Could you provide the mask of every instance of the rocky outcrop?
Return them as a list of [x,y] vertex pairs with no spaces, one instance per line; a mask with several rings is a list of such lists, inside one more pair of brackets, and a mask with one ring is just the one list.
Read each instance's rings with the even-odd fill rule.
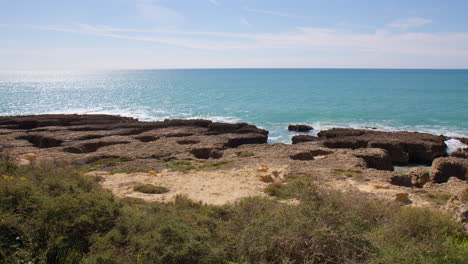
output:
[[267,143],[267,136],[263,134],[255,134],[252,133],[248,134],[243,134],[230,137],[225,145],[226,147],[231,148],[235,148],[241,145],[248,144],[263,144]]
[[425,133],[407,132],[387,132],[355,129],[339,128],[335,128],[317,133],[323,145],[330,148],[349,148],[353,149],[364,148],[378,148],[385,149],[389,154],[394,164],[403,165],[410,163],[431,164],[434,159],[446,155],[446,145],[443,136],[437,136]]
[[62,140],[56,139],[41,135],[30,134],[26,135],[17,137],[17,139],[21,139],[26,140],[33,144],[35,146],[39,148],[48,148],[60,146],[63,142]]
[[466,145],[468,145],[468,138],[455,138],[457,139],[461,142]]
[[387,151],[380,149],[360,149],[353,152],[353,155],[359,158],[361,158],[365,161],[368,168],[372,168],[380,170],[385,170],[392,171],[393,169],[392,161]]
[[313,128],[313,127],[308,125],[302,124],[296,124],[294,125],[289,125],[288,128],[289,131],[303,132],[307,132],[314,129]]
[[128,117],[124,117],[108,115],[32,115],[30,116],[24,116],[0,117],[0,128],[13,129],[30,129],[42,127],[55,126],[71,126],[94,125],[110,124],[123,123],[132,123],[137,122],[137,119],[132,118]]
[[455,151],[451,153],[450,154],[451,157],[453,157],[466,158],[464,159],[468,158],[468,147],[466,148],[459,148]]
[[452,213],[454,220],[463,224],[465,228],[466,231],[468,231],[468,205],[467,201],[468,193],[468,189],[464,189],[464,190],[451,197],[447,202],[447,203],[444,207],[445,210],[451,213]]
[[297,135],[292,137],[292,144],[299,144],[297,143],[308,142],[319,141],[321,140],[317,137],[308,135]]
[[242,134],[254,133],[257,134],[268,135],[268,131],[263,129],[257,128],[256,126],[245,123],[236,123],[232,124],[228,123],[223,123],[215,122],[217,123],[212,123],[208,125],[208,134],[213,135],[225,134],[229,133]]
[[439,158],[434,161],[431,168],[432,172],[432,176],[431,180],[435,183],[439,183],[446,182],[450,177],[454,177],[458,178],[462,180],[467,180],[468,176],[468,159],[453,157],[446,158]]
[[196,119],[184,120],[180,119],[151,122],[142,122],[132,118],[104,115],[40,115],[32,116],[0,117],[0,149],[8,149],[10,154],[20,156],[24,153],[38,153],[41,158],[49,160],[68,160],[73,163],[80,164],[93,157],[125,157],[146,164],[148,159],[160,160],[175,159],[220,159],[223,155],[223,150],[227,148],[235,148],[241,145],[250,144],[262,144],[267,143],[268,131],[256,127],[245,123],[230,124],[224,123],[214,123],[210,120]]

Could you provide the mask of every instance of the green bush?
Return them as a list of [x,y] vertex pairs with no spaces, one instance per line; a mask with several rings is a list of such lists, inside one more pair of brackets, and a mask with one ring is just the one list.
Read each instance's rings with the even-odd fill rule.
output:
[[0,263],[247,263],[373,263],[463,263],[467,259],[468,239],[461,226],[439,213],[423,209],[387,204],[376,200],[370,201],[365,197],[348,195],[319,188],[309,175],[288,175],[286,184],[270,187],[278,198],[296,198],[301,202],[296,205],[289,205],[275,199],[258,198],[245,198],[232,205],[211,206],[193,202],[183,197],[178,197],[171,203],[148,203],[135,199],[117,199],[110,193],[102,189],[94,178],[82,176],[78,170],[65,165],[34,167],[18,167],[9,162],[0,162]]
[[134,187],[134,190],[138,192],[149,194],[161,194],[169,192],[169,189],[165,187],[161,186],[157,186],[149,184],[144,184],[146,185],[139,185]]
[[178,161],[174,161],[167,164],[167,168],[185,171],[192,171],[192,170],[196,171],[220,167],[229,163],[229,161],[209,162],[210,161],[188,160],[176,160]]

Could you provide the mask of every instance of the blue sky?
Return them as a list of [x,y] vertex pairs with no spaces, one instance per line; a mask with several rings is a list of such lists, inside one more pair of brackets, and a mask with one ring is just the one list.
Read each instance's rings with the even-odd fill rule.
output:
[[464,0],[293,0],[73,0],[0,0],[0,70],[79,69],[181,68],[408,68],[468,68],[468,1]]

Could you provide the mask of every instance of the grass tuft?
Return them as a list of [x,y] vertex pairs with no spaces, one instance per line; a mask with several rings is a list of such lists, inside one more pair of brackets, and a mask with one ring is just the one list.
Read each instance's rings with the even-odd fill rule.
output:
[[246,158],[244,157],[251,157],[255,155],[253,152],[245,151],[243,151],[236,154],[240,157]]
[[348,177],[352,177],[357,175],[361,175],[362,173],[362,171],[360,170],[353,170],[349,169],[347,170],[339,169],[335,169],[335,173],[338,174],[343,175]]

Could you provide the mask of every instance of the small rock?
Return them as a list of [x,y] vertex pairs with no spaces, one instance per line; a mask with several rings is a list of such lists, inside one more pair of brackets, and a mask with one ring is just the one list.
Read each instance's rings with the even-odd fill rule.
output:
[[407,193],[397,193],[395,196],[395,201],[406,203],[410,201],[409,198],[409,194]]
[[297,124],[293,125],[289,125],[288,128],[289,131],[306,132],[307,132],[313,129],[313,127],[308,125],[302,124]]
[[37,155],[33,153],[26,153],[28,154],[24,154],[20,156],[19,156],[17,161],[18,165],[29,165],[33,163],[37,158]]
[[264,175],[260,175],[260,180],[264,182],[273,182],[274,180],[274,179],[271,174],[268,174]]
[[268,165],[266,164],[260,164],[260,165],[256,170],[259,172],[264,172],[268,171]]

